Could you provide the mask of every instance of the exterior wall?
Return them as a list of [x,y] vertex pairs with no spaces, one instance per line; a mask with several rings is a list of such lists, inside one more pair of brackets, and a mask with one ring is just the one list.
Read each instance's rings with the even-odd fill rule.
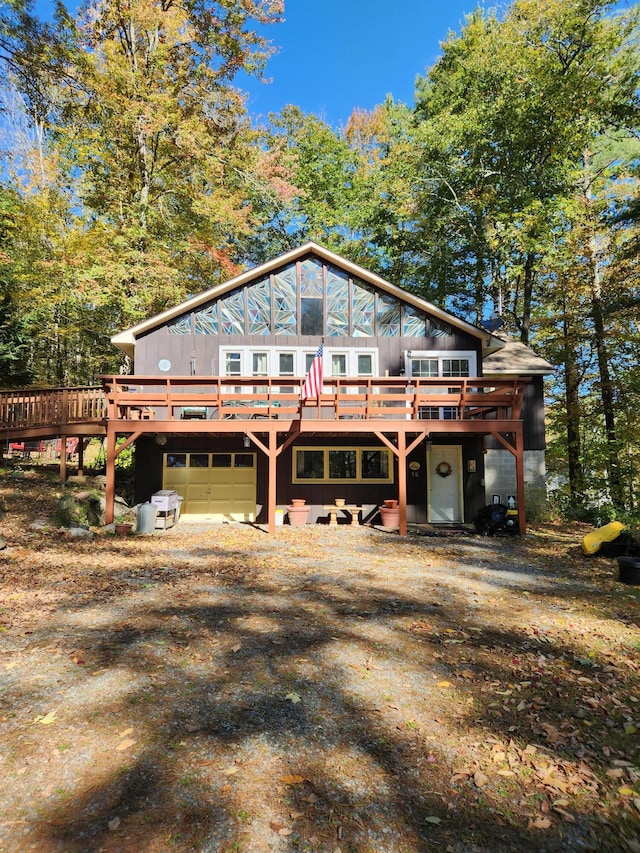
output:
[[[177,436],[170,436],[165,446],[158,446],[153,439],[143,436],[136,443],[136,484],[135,499],[137,503],[148,501],[153,493],[162,488],[162,453],[201,452],[255,452],[257,469],[256,519],[260,524],[267,521],[266,509],[268,482],[268,463],[263,453],[254,446],[248,451],[239,436]],[[380,523],[378,509],[383,500],[398,497],[398,478],[397,461],[394,457],[394,475],[392,483],[292,483],[293,448],[289,447],[278,459],[277,472],[277,506],[284,511],[293,498],[304,497],[310,508],[308,523],[324,521],[328,515],[322,506],[334,503],[336,498],[345,498],[347,503],[363,506],[363,518],[374,523]],[[482,439],[474,438],[462,440],[463,471],[462,489],[464,522],[470,523],[484,504]],[[422,444],[413,450],[407,461],[407,519],[409,523],[425,524],[427,520],[427,500],[428,492],[426,447]],[[330,438],[335,445],[372,447],[380,444],[374,436],[365,436],[355,440]],[[301,440],[295,447],[318,445],[327,439]]]
[[[159,363],[164,359],[171,361],[171,368],[164,375],[186,376],[191,374],[191,366],[195,364],[195,375],[211,376],[224,374],[224,365],[220,365],[220,348],[247,347],[258,350],[262,348],[278,348],[284,350],[303,348],[314,353],[319,343],[319,337],[291,336],[286,337],[267,335],[263,336],[170,334],[165,326],[142,337],[136,344],[135,375],[155,375],[159,373]],[[420,338],[410,337],[337,337],[325,338],[325,351],[347,349],[378,350],[378,376],[399,376],[404,370],[404,355],[406,351],[424,350],[444,352],[467,351],[476,352],[477,364],[482,364],[478,339],[460,332],[452,335]]]
[[[485,489],[487,503],[491,502],[493,495],[500,495],[501,501],[505,504],[507,495],[516,495],[515,457],[508,451],[503,449],[488,449],[485,458]],[[546,501],[545,468],[545,456],[543,450],[524,450],[524,476],[528,515],[533,514],[537,508],[542,507]]]

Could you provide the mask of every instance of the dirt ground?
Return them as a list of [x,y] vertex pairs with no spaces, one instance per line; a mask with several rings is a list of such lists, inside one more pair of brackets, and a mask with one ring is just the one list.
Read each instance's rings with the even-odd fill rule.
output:
[[523,537],[485,538],[466,533],[398,535],[369,527],[281,527],[274,536],[249,525],[185,526],[147,536],[118,537],[104,532],[88,543],[32,521],[51,518],[61,487],[30,471],[20,478],[0,474],[0,531],[8,546],[0,552],[0,757],[0,851],[143,853],[310,851],[377,853],[537,851],[640,851],[640,716],[638,588],[617,582],[617,561],[583,557],[579,545],[586,528],[541,527]]

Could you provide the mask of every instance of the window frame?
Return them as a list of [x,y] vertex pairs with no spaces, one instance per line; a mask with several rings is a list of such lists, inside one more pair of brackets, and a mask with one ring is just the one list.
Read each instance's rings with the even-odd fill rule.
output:
[[[292,484],[314,484],[325,483],[366,485],[371,484],[388,484],[394,482],[394,466],[391,452],[388,448],[377,446],[352,446],[348,445],[324,446],[307,446],[293,447],[292,460]],[[319,478],[315,477],[298,477],[297,472],[297,462],[298,454],[307,451],[323,452],[323,476]],[[349,453],[356,453],[355,467],[356,477],[330,477],[330,453],[342,452]],[[388,473],[387,477],[363,477],[362,458],[364,452],[377,452],[386,456]]]

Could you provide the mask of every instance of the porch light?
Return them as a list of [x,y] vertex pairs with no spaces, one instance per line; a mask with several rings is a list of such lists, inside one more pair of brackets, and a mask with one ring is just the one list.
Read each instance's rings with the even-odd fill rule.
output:
[[247,436],[246,432],[243,438],[243,445],[245,449],[249,449],[251,445],[251,441],[248,435]]
[[425,447],[427,452],[431,451],[433,446],[433,442],[432,438],[430,434],[427,434],[425,442]]
[[166,445],[167,441],[167,437],[164,433],[160,433],[155,435],[155,443],[160,446],[162,446]]

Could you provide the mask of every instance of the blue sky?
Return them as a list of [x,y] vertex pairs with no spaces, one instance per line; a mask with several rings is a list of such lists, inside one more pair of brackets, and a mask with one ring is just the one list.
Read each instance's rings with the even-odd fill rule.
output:
[[[253,116],[266,118],[270,111],[279,111],[287,104],[293,104],[320,117],[336,128],[344,124],[355,106],[370,109],[382,102],[388,93],[410,105],[413,101],[415,77],[435,62],[440,52],[440,43],[451,29],[459,33],[465,14],[482,4],[481,0],[333,0],[285,0],[285,23],[265,28],[266,35],[280,51],[269,63],[265,75],[273,79],[269,85],[244,78],[237,80],[238,85],[249,92],[248,109]],[[53,8],[53,0],[37,0],[36,7],[41,15],[47,15]],[[79,5],[78,0],[66,0],[71,11]]]
[[377,0],[323,0],[319,4],[307,0],[285,0],[285,23],[266,28],[269,39],[281,49],[267,66],[266,76],[273,80],[268,86],[251,81],[242,87],[249,90],[248,109],[253,116],[266,116],[269,111],[278,111],[287,104],[294,104],[337,127],[345,123],[355,106],[370,109],[383,101],[388,93],[408,104],[413,103],[415,77],[435,62],[440,52],[440,43],[451,29],[459,33],[465,15],[481,4],[476,0]]

